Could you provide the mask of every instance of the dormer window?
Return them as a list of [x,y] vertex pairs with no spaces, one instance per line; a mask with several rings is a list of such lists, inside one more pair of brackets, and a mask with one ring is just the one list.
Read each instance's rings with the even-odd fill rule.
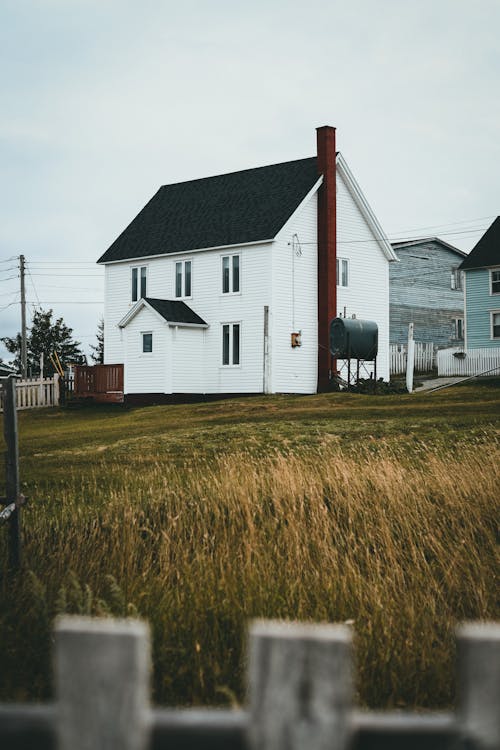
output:
[[131,298],[132,302],[136,302],[138,299],[147,297],[147,266],[143,266],[141,267],[132,267],[131,272]]

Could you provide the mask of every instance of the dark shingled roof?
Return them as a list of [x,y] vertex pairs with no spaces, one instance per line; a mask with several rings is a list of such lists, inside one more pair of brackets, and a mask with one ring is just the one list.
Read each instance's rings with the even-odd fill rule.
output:
[[500,265],[500,217],[497,217],[489,228],[475,246],[467,257],[461,264],[459,268],[463,270]]
[[182,301],[178,300],[167,300],[152,298],[144,298],[146,302],[168,322],[173,323],[181,323],[190,324],[207,325],[205,321],[199,316],[186,304]]
[[99,263],[191,251],[197,249],[249,243],[274,238],[285,223],[319,178],[315,157],[169,185],[161,187],[130,224],[99,259]]

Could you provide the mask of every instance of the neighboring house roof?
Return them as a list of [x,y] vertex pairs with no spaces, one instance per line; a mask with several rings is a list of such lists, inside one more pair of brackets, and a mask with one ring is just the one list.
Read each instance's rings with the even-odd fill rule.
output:
[[98,262],[103,263],[211,248],[260,242],[273,239],[304,198],[320,178],[317,172],[316,157],[312,157],[253,169],[163,186],[100,258]]
[[162,318],[169,324],[176,325],[208,327],[208,324],[199,316],[186,304],[182,301],[178,300],[168,300],[152,298],[144,298],[139,300],[119,323],[119,327],[125,327],[143,307],[147,307]]
[[433,242],[441,245],[447,249],[455,253],[462,258],[467,257],[467,253],[444,241],[438,237],[426,237],[424,238],[414,239],[410,240],[394,242],[391,243],[396,252],[401,249],[426,244]]
[[478,242],[467,257],[459,267],[463,270],[500,265],[500,217],[499,215]]
[[4,363],[0,363],[0,377],[8,377],[9,375],[13,375],[17,374],[17,371],[12,367]]

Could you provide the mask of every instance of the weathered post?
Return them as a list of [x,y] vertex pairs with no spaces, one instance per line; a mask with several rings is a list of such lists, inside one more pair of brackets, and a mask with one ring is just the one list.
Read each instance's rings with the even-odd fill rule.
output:
[[460,627],[457,631],[459,696],[458,705],[458,723],[463,739],[471,741],[477,750],[498,750],[500,746],[500,623],[469,623]]
[[149,745],[151,718],[149,703],[150,650],[149,645],[149,630],[146,624],[138,621],[63,617],[56,624],[55,674],[57,699],[57,733],[59,750],[145,750]]
[[311,625],[294,623],[258,622],[251,626],[249,648],[249,747],[255,750],[342,750],[347,747],[350,733],[349,725],[352,701],[351,650],[351,634],[348,627],[340,625]]
[[20,493],[18,435],[16,401],[16,376],[9,376],[4,382],[4,435],[7,448],[5,457],[6,473],[6,492],[5,505],[10,506],[15,506],[10,515],[9,522],[9,566],[11,570],[18,570],[21,565],[21,510],[19,501]]

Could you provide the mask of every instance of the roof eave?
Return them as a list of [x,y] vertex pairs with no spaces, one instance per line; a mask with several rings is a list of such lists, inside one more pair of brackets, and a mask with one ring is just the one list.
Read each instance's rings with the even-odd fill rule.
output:
[[146,256],[132,257],[116,260],[106,261],[98,260],[96,264],[107,265],[113,265],[121,263],[129,263],[133,262],[139,264],[144,261],[162,257],[173,257],[190,255],[196,253],[211,251],[227,251],[247,247],[268,244],[273,242],[275,238],[270,238],[244,243],[238,243],[230,245],[221,245],[174,252],[154,254]]

